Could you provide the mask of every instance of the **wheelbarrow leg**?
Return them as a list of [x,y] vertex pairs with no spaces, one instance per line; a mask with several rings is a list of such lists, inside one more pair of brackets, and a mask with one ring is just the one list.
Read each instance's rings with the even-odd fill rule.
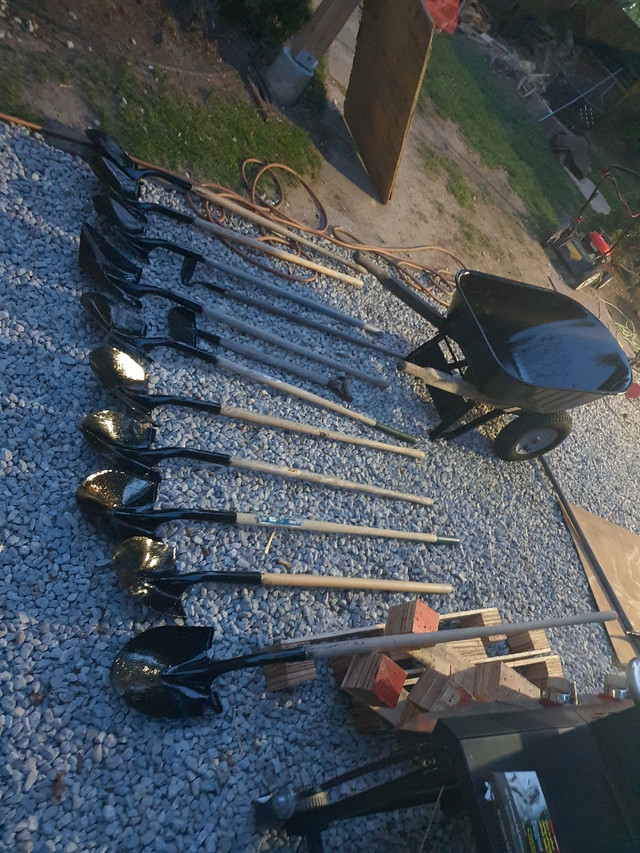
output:
[[[434,440],[440,437],[463,416],[472,409],[475,404],[466,400],[458,395],[428,385],[429,393],[441,420],[440,424],[429,432],[430,439]],[[447,361],[440,347],[441,342],[446,341],[446,334],[439,333],[411,352],[404,360],[422,367],[430,367],[450,373],[452,372],[452,364]]]

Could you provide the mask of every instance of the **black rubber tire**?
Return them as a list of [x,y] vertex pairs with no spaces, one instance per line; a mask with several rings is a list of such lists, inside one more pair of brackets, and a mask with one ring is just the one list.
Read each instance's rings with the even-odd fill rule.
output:
[[494,439],[494,452],[501,459],[505,461],[524,461],[538,457],[558,446],[570,434],[572,427],[572,419],[568,412],[545,414],[526,412],[507,424]]

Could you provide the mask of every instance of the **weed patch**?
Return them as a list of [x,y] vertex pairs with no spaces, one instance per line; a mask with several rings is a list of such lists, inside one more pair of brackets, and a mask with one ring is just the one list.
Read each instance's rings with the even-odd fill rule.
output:
[[445,173],[447,177],[447,190],[463,208],[472,209],[476,203],[472,190],[459,167],[453,160],[437,152],[423,144],[420,149],[420,154],[423,164],[428,172],[432,174],[440,174]]

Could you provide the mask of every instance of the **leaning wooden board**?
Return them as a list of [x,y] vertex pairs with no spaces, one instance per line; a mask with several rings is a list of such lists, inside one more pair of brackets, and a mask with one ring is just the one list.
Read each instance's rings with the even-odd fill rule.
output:
[[[574,505],[570,506],[588,542],[635,630],[640,630],[640,536]],[[606,610],[611,607],[586,555],[580,545],[569,519],[563,512],[568,527],[599,610]],[[636,655],[634,647],[625,636],[624,631],[618,621],[612,621],[604,624],[616,657],[621,664],[625,664]]]
[[364,0],[363,10],[349,84],[344,105],[344,116],[355,141],[359,153],[382,203],[387,203],[391,197],[403,150],[430,53],[434,29],[426,14],[421,0]]

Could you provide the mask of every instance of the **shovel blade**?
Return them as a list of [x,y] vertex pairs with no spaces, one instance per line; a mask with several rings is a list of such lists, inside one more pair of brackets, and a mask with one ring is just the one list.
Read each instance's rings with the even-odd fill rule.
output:
[[161,540],[149,537],[135,536],[124,541],[116,549],[112,557],[111,564],[121,584],[125,589],[129,589],[135,581],[139,572],[173,572],[176,567],[176,555],[174,547]]
[[89,355],[89,364],[94,374],[106,388],[125,388],[136,393],[146,393],[148,386],[148,375],[142,362],[120,349],[110,346],[105,346],[93,350]]
[[177,306],[170,309],[167,315],[168,326],[171,337],[180,342],[193,347],[197,345],[198,338],[194,312],[187,308],[181,306]]
[[[202,715],[209,707],[219,711],[219,703],[211,691],[211,676],[206,673],[207,653],[213,641],[213,629],[204,627],[161,626],[147,630],[128,641],[116,657],[111,668],[111,682],[116,692],[130,707],[149,716],[157,718],[182,718]],[[170,684],[166,683],[163,676],[172,667],[189,664],[190,660],[195,662],[192,676]]]

